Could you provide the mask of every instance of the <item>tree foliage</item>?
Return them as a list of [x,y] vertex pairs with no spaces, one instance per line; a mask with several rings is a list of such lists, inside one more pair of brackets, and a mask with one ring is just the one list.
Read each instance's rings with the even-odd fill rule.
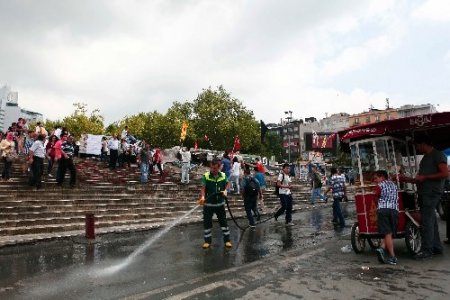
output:
[[265,140],[265,144],[263,147],[262,154],[267,157],[275,156],[275,160],[277,161],[281,161],[283,152],[282,154],[283,149],[282,144],[283,140],[282,137],[274,132],[268,132],[266,133]]
[[62,122],[64,127],[68,129],[71,134],[78,138],[84,133],[97,134],[104,134],[104,126],[103,122],[104,118],[100,113],[99,109],[94,109],[88,116],[87,104],[81,103],[74,103],[75,111],[71,115],[64,118]]
[[89,115],[88,113],[87,104],[81,103],[74,103],[75,110],[71,115],[67,116],[62,120],[51,121],[46,119],[45,126],[49,132],[56,127],[63,127],[67,128],[72,135],[78,138],[84,133],[97,134],[104,134],[104,126],[103,122],[104,118],[100,113],[99,109],[94,109]]
[[[241,152],[246,153],[259,153],[263,150],[272,155],[276,155],[276,149],[272,147],[263,148],[260,142],[260,124],[255,118],[252,111],[243,106],[242,102],[235,98],[221,86],[216,89],[208,88],[203,90],[193,101],[175,101],[165,114],[156,111],[150,112],[143,112],[130,116],[126,116],[119,121],[113,123],[104,128],[103,118],[97,109],[88,114],[87,105],[82,103],[74,103],[75,111],[61,121],[47,121],[47,125],[61,125],[68,128],[71,133],[78,137],[83,133],[100,134],[120,134],[124,127],[128,126],[129,132],[138,138],[143,139],[156,146],[166,148],[182,144],[192,148],[196,140],[201,148],[212,148],[216,150],[225,150],[233,148],[235,136],[240,136]],[[182,142],[180,138],[181,128],[184,121],[188,123],[186,139]],[[205,141],[204,136],[209,137],[209,141]]]
[[254,117],[253,112],[245,108],[239,100],[231,97],[231,95],[221,86],[216,90],[209,88],[203,91],[193,102],[193,117],[192,122],[194,131],[198,139],[203,139],[203,135],[207,135],[214,148],[223,150],[232,149],[235,135],[239,135],[241,146],[241,152],[255,152],[261,150],[259,124]]

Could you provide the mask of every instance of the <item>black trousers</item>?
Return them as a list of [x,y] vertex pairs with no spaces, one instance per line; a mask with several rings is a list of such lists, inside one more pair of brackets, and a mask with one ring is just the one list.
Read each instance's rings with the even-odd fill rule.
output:
[[5,156],[2,159],[4,163],[4,168],[2,174],[2,178],[6,179],[10,179],[11,175],[12,163],[12,161],[8,161]]
[[76,179],[76,169],[74,165],[73,160],[72,158],[64,159],[66,158],[61,158],[59,161],[57,174],[57,178],[56,180],[58,184],[62,184],[64,180],[64,179],[67,169],[69,169],[70,173],[70,185],[75,185]]
[[110,157],[109,166],[111,169],[115,169],[116,167],[118,156],[118,150],[116,150],[110,149]]
[[38,156],[33,156],[33,162],[31,166],[32,171],[32,175],[29,180],[30,186],[34,186],[39,189],[39,187],[40,189],[42,184],[41,180],[44,166],[44,158],[36,157]]
[[250,225],[254,226],[255,224],[254,216],[258,219],[260,218],[259,213],[257,209],[257,196],[253,196],[255,197],[245,197],[244,200],[244,206],[246,213],[246,215]]
[[217,207],[207,206],[205,205],[203,208],[203,213],[204,235],[204,241],[211,244],[212,238],[211,234],[212,230],[212,219],[214,214],[216,214],[220,225],[222,230],[224,242],[230,241],[230,233],[227,224],[226,214],[225,209],[225,204]]

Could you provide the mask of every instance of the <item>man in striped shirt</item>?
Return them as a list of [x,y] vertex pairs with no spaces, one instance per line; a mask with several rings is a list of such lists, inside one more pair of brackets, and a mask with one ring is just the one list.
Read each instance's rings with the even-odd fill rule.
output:
[[70,172],[70,185],[72,188],[75,186],[76,176],[76,171],[73,160],[74,150],[74,146],[72,137],[68,137],[68,132],[63,132],[61,138],[62,142],[61,147],[61,158],[59,162],[56,182],[61,187],[67,170],[68,168]]
[[342,228],[345,227],[345,221],[342,212],[340,203],[346,195],[346,191],[345,180],[343,177],[338,174],[337,168],[334,167],[330,169],[331,173],[330,185],[327,189],[324,194],[326,195],[332,189],[333,203],[333,222],[339,221],[339,224]]

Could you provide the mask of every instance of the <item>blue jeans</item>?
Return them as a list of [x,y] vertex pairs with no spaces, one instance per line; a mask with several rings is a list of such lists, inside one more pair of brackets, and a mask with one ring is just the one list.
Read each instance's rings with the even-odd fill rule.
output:
[[338,221],[341,227],[344,227],[345,225],[345,221],[342,212],[340,203],[343,197],[334,197],[333,200],[333,219],[334,221]]
[[324,201],[326,200],[326,197],[322,194],[321,193],[321,188],[313,188],[310,201],[312,205],[313,204],[315,203],[315,199],[318,197]]
[[140,182],[143,183],[147,183],[148,181],[149,164],[141,162],[140,167],[140,171],[141,173],[140,178]]
[[285,218],[286,222],[286,224],[292,221],[292,207],[293,209],[292,200],[292,195],[290,194],[288,195],[282,194],[279,195],[281,207],[275,214],[275,218],[277,218],[285,212],[286,214]]

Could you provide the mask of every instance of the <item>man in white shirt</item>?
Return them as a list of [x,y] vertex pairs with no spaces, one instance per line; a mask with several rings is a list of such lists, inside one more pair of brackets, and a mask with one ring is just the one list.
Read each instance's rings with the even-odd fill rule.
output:
[[293,226],[292,219],[292,201],[291,184],[291,180],[289,176],[290,167],[288,163],[284,163],[282,170],[279,175],[277,181],[277,186],[279,189],[279,195],[281,207],[274,215],[275,220],[277,221],[278,217],[285,213],[285,220],[286,226]]
[[180,150],[182,161],[181,159],[182,163],[181,172],[182,170],[181,179],[181,183],[186,184],[190,183],[189,182],[189,171],[190,167],[191,155],[190,151],[185,147],[184,147]]
[[29,182],[31,186],[35,186],[36,190],[41,189],[41,178],[43,170],[44,163],[43,163],[45,156],[45,152],[44,143],[45,135],[41,134],[38,134],[37,139],[33,144],[29,150],[29,161],[31,164],[32,172],[32,176]]
[[110,157],[109,168],[111,169],[115,169],[116,167],[118,156],[119,142],[116,135],[113,135],[111,139],[110,139],[108,143],[108,147],[110,152]]

